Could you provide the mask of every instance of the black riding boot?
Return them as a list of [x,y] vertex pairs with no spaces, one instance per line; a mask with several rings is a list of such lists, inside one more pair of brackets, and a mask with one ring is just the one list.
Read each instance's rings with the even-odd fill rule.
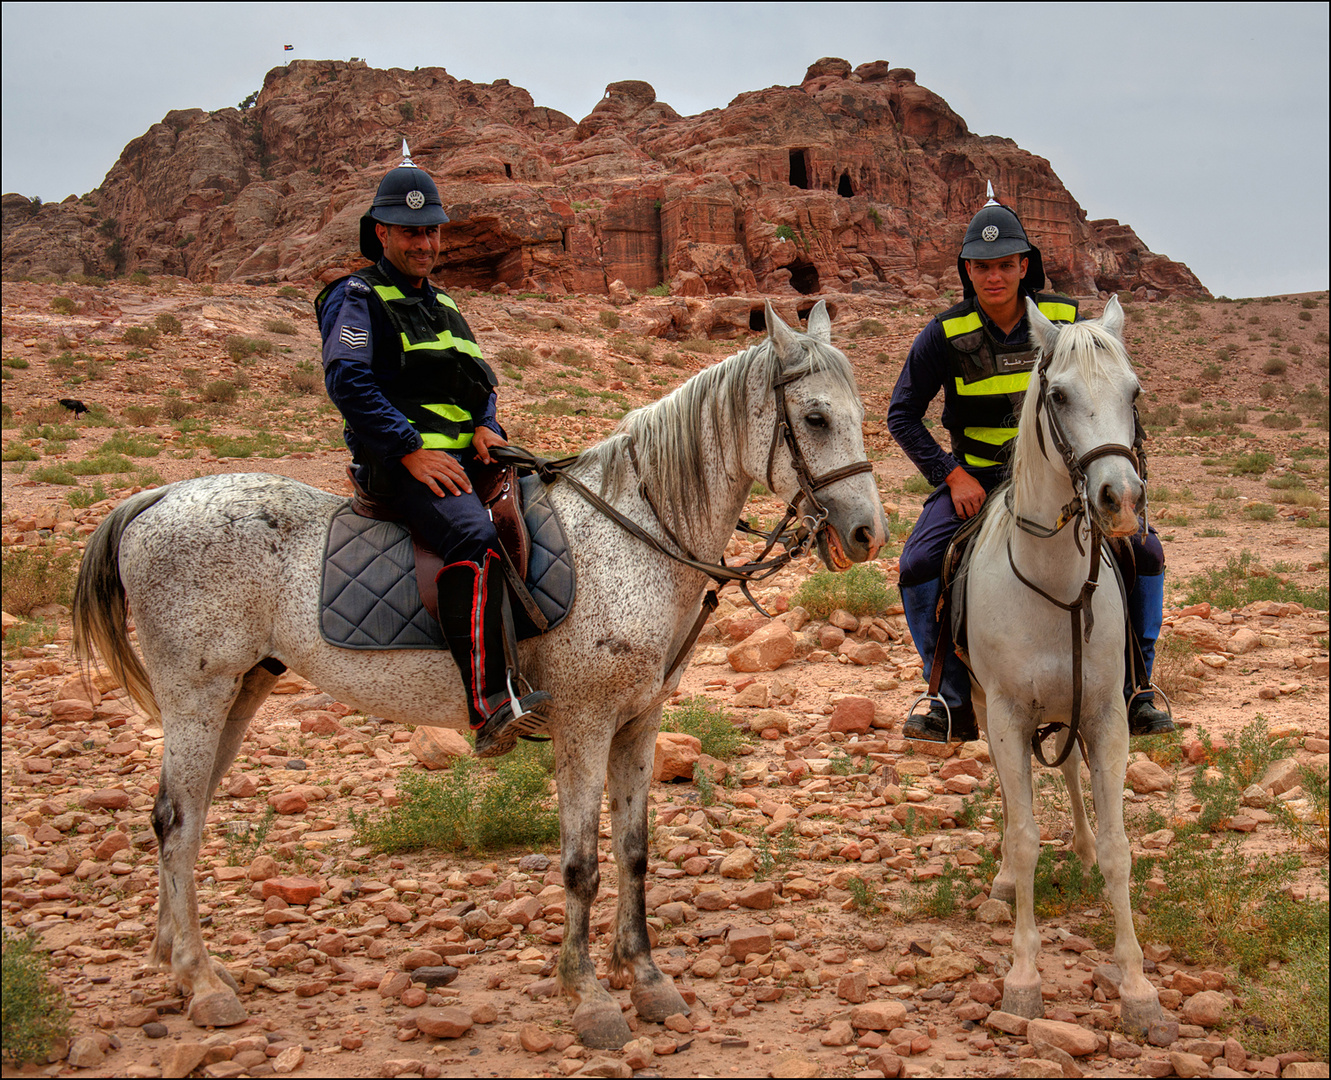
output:
[[460,671],[466,692],[471,727],[475,733],[477,757],[500,756],[513,748],[519,735],[533,733],[546,725],[544,719],[532,711],[550,700],[550,694],[538,691],[515,700],[517,679],[506,660],[504,622],[504,571],[498,555],[488,551],[480,567],[470,562],[450,564],[438,574],[439,624]]

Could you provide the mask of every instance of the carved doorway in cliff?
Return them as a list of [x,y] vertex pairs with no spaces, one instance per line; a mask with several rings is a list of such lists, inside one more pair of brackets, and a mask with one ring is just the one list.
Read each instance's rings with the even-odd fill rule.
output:
[[819,292],[820,281],[817,269],[812,263],[798,259],[796,262],[789,264],[788,268],[791,274],[791,284],[800,294],[809,295]]
[[791,186],[807,190],[810,186],[808,163],[808,149],[790,149],[789,154],[789,182]]
[[853,196],[854,192],[851,180],[848,171],[843,171],[838,184],[837,192],[839,196],[849,198]]

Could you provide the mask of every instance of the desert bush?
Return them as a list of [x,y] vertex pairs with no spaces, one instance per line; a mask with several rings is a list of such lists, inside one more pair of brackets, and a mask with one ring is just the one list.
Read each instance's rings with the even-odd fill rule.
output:
[[47,976],[48,961],[45,954],[37,951],[36,942],[27,934],[11,933],[6,927],[0,959],[0,986],[3,992],[1,1045],[4,1057],[18,1063],[32,1062],[43,1065],[47,1056],[57,1042],[70,1036],[69,1011],[62,990]]
[[157,457],[162,449],[162,443],[157,437],[150,434],[132,435],[119,431],[101,444],[98,454],[121,454],[136,457]]
[[313,394],[323,387],[322,371],[309,361],[299,361],[294,370],[289,373],[288,378],[293,390],[301,394]]
[[1275,506],[1260,502],[1251,502],[1243,508],[1243,515],[1253,521],[1273,521],[1276,516]]
[[1194,404],[1201,400],[1202,392],[1198,387],[1188,387],[1180,393],[1179,397],[1180,401],[1186,404]]
[[227,351],[232,360],[238,363],[249,362],[255,355],[266,355],[272,351],[272,343],[264,339],[252,338],[241,335],[231,335],[226,340]]
[[182,397],[178,391],[167,391],[163,397],[162,409],[167,419],[174,421],[183,419],[191,415],[194,410],[194,404]]
[[160,336],[160,331],[154,327],[130,327],[123,332],[122,337],[123,342],[134,347],[141,347],[150,348],[155,346]]
[[1180,417],[1181,411],[1178,405],[1171,403],[1166,403],[1152,408],[1148,407],[1140,409],[1140,414],[1143,424],[1150,426],[1169,427],[1177,423]]
[[0,456],[0,460],[7,462],[18,462],[35,461],[40,458],[40,454],[33,448],[24,443],[15,442],[6,446]]
[[[1328,586],[1305,590],[1259,568],[1255,563],[1252,552],[1245,549],[1238,555],[1230,556],[1225,566],[1212,566],[1188,579],[1185,584],[1185,602],[1191,604],[1206,601],[1219,608],[1235,610],[1257,601],[1297,602],[1306,607],[1324,611],[1328,605]],[[1274,507],[1268,508],[1274,517]]]
[[84,509],[107,498],[108,494],[101,481],[96,481],[91,489],[78,488],[67,493],[66,498],[69,505],[76,509]]
[[930,493],[934,490],[934,486],[920,473],[912,473],[903,484],[903,491],[909,494],[921,495]]
[[52,311],[62,314],[72,314],[76,313],[78,306],[70,297],[62,296],[57,296],[52,299],[50,303],[50,307]]
[[42,546],[5,548],[0,572],[0,593],[3,597],[3,609],[12,614],[25,616],[35,607],[53,603],[69,605],[71,599],[77,571],[74,552],[70,551],[55,553],[48,544]]
[[154,321],[154,325],[156,329],[163,333],[171,335],[176,335],[181,333],[183,329],[183,325],[177,317],[169,313],[163,312],[157,316]]
[[294,335],[298,332],[296,326],[288,320],[282,319],[269,319],[264,322],[263,327],[267,332],[284,335]]
[[397,782],[398,805],[377,816],[351,814],[356,841],[386,854],[430,847],[445,851],[491,851],[517,848],[529,850],[558,842],[559,826],[549,786],[553,757],[549,748],[522,745],[492,768],[473,758],[457,758],[445,776],[437,780],[415,770],[404,770]]
[[838,608],[859,616],[879,614],[898,600],[897,591],[889,586],[885,575],[878,567],[871,564],[857,564],[840,574],[821,569],[803,583],[792,598],[792,604],[802,606],[815,618],[825,618]]
[[200,394],[201,400],[206,403],[216,403],[227,404],[236,400],[238,393],[235,383],[225,380],[215,380],[206,384]]
[[20,357],[6,357],[1,362],[4,368],[19,370],[24,370],[30,367],[29,361]]
[[736,757],[745,738],[744,729],[736,726],[724,706],[710,701],[702,695],[683,700],[678,706],[664,710],[660,730],[691,735],[700,740],[702,753],[724,760]]
[[304,298],[305,294],[300,288],[287,284],[278,289],[278,295],[285,298]]
[[495,354],[495,358],[501,363],[505,363],[520,369],[526,368],[536,360],[535,353],[529,348],[519,348],[507,346],[502,348]]
[[1273,455],[1263,451],[1252,451],[1239,455],[1232,470],[1232,475],[1262,475],[1270,468],[1274,461]]
[[598,320],[601,326],[612,330],[617,329],[620,325],[620,317],[617,312],[607,309],[599,312],[598,316]]
[[661,360],[666,366],[677,369],[682,369],[687,367],[687,362],[680,353],[673,351],[668,351],[662,356]]
[[1262,370],[1265,374],[1272,375],[1276,375],[1283,374],[1288,369],[1288,363],[1284,358],[1277,356],[1270,356],[1262,363]]

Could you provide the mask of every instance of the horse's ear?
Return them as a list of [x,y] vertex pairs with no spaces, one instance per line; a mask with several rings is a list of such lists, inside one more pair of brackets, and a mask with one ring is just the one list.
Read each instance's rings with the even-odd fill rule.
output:
[[1109,300],[1100,319],[1100,325],[1122,343],[1122,330],[1125,319],[1125,315],[1117,296],[1113,295]]
[[1030,327],[1031,342],[1043,355],[1048,356],[1052,354],[1059,331],[1058,327],[1047,318],[1040,310],[1034,299],[1027,297],[1026,302],[1028,323]]
[[796,360],[803,355],[803,351],[793,332],[776,313],[770,301],[766,300],[765,317],[769,336],[775,348],[778,358],[785,364]]
[[824,301],[820,300],[809,313],[807,321],[807,334],[825,345],[831,345],[831,319]]

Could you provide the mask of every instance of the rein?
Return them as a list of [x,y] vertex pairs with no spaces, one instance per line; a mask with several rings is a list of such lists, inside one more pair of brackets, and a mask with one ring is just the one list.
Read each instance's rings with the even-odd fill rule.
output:
[[[1115,443],[1102,444],[1078,456],[1048,398],[1050,393],[1046,360],[1038,366],[1039,392],[1036,402],[1036,434],[1041,453],[1048,461],[1043,429],[1039,421],[1041,410],[1045,410],[1053,443],[1071,478],[1074,490],[1073,498],[1064,506],[1052,528],[1016,514],[1012,502],[1012,488],[1008,492],[1004,503],[1019,529],[1040,539],[1053,538],[1069,524],[1075,522],[1074,540],[1080,554],[1086,554],[1082,541],[1083,529],[1089,537],[1091,552],[1090,569],[1077,600],[1070,604],[1056,599],[1017,570],[1008,541],[1007,554],[1010,569],[1022,584],[1055,606],[1070,613],[1073,656],[1073,693],[1069,724],[1058,721],[1040,726],[1032,736],[1032,749],[1039,762],[1048,767],[1059,767],[1066,761],[1074,744],[1082,744],[1079,729],[1082,689],[1082,645],[1089,640],[1094,624],[1092,601],[1097,586],[1104,536],[1089,518],[1085,502],[1086,466],[1101,457],[1120,456],[1128,458],[1145,487],[1146,480],[1145,435],[1135,403],[1133,407],[1134,442],[1131,447]],[[1051,762],[1045,758],[1041,745],[1049,735],[1064,727],[1069,728],[1069,736],[1057,758]],[[1088,755],[1082,745],[1083,759]]]
[[[872,471],[872,464],[866,459],[814,476],[790,424],[784,387],[804,376],[799,375],[783,377],[774,384],[777,417],[769,450],[766,473],[769,490],[773,490],[772,475],[778,444],[783,441],[790,451],[799,490],[790,501],[780,522],[767,534],[759,533],[741,520],[738,530],[765,537],[766,545],[756,560],[736,566],[702,561],[675,535],[658,509],[640,469],[635,445],[630,438],[628,445],[630,461],[639,476],[638,491],[676,551],[637,524],[568,472],[578,460],[579,454],[553,460],[540,457],[524,449],[506,446],[491,448],[491,455],[500,461],[537,474],[547,484],[562,478],[589,504],[659,554],[709,576],[716,586],[705,594],[697,620],[665,672],[666,680],[681,666],[706,621],[718,605],[720,589],[735,581],[748,601],[762,615],[771,618],[750,593],[751,583],[767,579],[808,550],[827,527],[828,511],[818,499],[816,492],[842,479]],[[768,559],[768,555],[779,542],[785,550]],[[807,502],[807,512],[800,514],[800,502]]]

